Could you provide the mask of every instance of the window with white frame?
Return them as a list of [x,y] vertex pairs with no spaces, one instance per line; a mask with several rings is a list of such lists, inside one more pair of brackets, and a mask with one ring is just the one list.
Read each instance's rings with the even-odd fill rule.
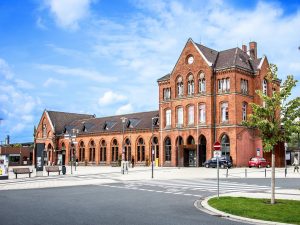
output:
[[224,78],[222,79],[218,79],[218,92],[221,93],[225,93],[230,91],[230,79],[228,78]]
[[182,77],[179,77],[177,81],[177,96],[179,97],[183,96],[183,90],[184,92],[183,87],[183,82]]
[[206,109],[205,104],[200,104],[199,107],[199,122],[201,123],[205,123],[206,121]]
[[178,107],[177,110],[177,127],[181,127],[183,124],[183,107]]
[[241,92],[245,94],[249,93],[248,92],[248,80],[242,79],[241,80]]
[[166,110],[166,127],[170,127],[171,125],[171,109],[167,109],[169,110]]
[[263,88],[262,89],[264,90],[262,90],[265,95],[267,95],[267,81],[265,78],[263,81]]
[[164,100],[169,100],[171,97],[171,89],[169,88],[164,88],[163,91],[163,96]]
[[247,103],[245,102],[243,102],[242,107],[242,120],[245,121],[247,120]]
[[190,125],[194,124],[194,106],[192,105],[188,107],[188,124]]
[[221,122],[228,122],[229,118],[228,106],[228,102],[223,102],[221,105]]
[[193,95],[194,93],[194,78],[192,74],[190,74],[188,78],[188,95]]
[[201,72],[199,76],[199,93],[203,93],[201,94],[205,93],[206,89],[206,85],[205,76],[203,72]]

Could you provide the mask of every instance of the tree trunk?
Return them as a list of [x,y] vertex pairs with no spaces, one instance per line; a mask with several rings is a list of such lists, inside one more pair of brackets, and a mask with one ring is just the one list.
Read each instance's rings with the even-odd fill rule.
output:
[[275,204],[275,156],[274,147],[272,150],[272,166],[271,181],[271,204]]

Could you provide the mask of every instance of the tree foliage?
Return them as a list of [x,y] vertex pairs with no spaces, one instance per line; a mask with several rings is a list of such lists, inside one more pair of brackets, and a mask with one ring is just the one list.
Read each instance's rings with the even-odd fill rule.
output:
[[297,82],[292,75],[288,75],[286,79],[279,88],[280,82],[277,75],[277,66],[273,64],[270,64],[269,70],[265,79],[272,88],[272,93],[266,94],[261,90],[255,90],[264,104],[251,103],[252,110],[252,114],[249,115],[249,119],[242,124],[248,127],[257,129],[262,140],[263,141],[264,151],[268,152],[271,151],[276,144],[283,141],[288,141],[294,132],[300,131],[300,97],[289,100],[292,90],[296,85]]

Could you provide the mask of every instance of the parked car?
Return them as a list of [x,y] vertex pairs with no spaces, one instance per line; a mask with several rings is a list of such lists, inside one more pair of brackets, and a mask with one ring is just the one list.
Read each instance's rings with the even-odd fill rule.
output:
[[[232,164],[232,163],[228,157],[220,157],[219,160],[219,167],[222,168],[231,168]],[[205,161],[203,164],[204,167],[209,168],[209,167],[216,168],[217,166],[217,159],[218,158],[214,157],[210,159]]]
[[250,158],[250,159],[248,163],[249,168],[254,167],[259,167],[257,168],[266,167],[270,167],[270,162],[269,162],[265,159],[261,157],[254,157]]

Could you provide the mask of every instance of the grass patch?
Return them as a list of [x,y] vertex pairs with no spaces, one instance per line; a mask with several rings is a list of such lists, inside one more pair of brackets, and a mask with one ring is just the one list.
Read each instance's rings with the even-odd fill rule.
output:
[[221,211],[231,214],[244,217],[269,221],[288,223],[296,224],[300,225],[300,201],[288,200],[276,200],[276,204],[271,205],[269,199],[260,199],[240,197],[221,197],[219,198],[213,198],[208,201],[209,205]]

